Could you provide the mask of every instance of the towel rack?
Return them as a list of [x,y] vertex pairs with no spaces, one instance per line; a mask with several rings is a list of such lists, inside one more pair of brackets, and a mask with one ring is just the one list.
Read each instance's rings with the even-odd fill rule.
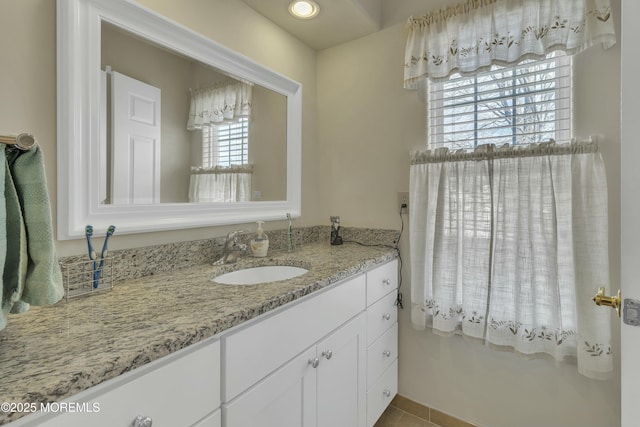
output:
[[32,134],[26,133],[21,133],[16,135],[0,135],[0,143],[8,145],[14,145],[18,148],[22,150],[29,150],[34,147],[37,143],[36,138]]

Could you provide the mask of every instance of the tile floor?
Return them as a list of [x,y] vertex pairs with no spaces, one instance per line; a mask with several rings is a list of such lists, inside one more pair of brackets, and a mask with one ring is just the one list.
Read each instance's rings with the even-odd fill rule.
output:
[[439,427],[435,424],[434,424],[408,413],[393,406],[389,406],[375,425],[373,427]]

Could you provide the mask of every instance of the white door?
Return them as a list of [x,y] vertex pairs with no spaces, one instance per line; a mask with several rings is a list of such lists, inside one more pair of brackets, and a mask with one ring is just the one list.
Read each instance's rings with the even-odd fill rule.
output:
[[318,368],[317,389],[317,412],[318,420],[317,427],[334,427],[339,426],[364,427],[366,420],[366,392],[365,388],[366,364],[366,332],[365,313],[361,314],[317,345],[317,353],[320,360]]
[[314,347],[309,349],[242,394],[223,406],[223,418],[225,427],[316,427],[316,369],[308,363],[316,358],[316,351]]
[[[637,42],[640,38],[640,27],[636,22],[640,12],[640,3],[636,0],[622,0],[621,71],[621,242],[621,286],[623,299],[640,299],[640,223],[638,219],[640,212],[640,169],[637,165],[640,161],[640,129],[638,125],[640,90],[640,57],[638,57]],[[638,384],[640,384],[640,328],[622,324],[621,331],[621,393],[622,427],[634,427],[638,425]]]
[[116,72],[112,72],[111,86],[112,122],[112,204],[147,204],[160,202],[160,189],[161,95],[160,89]]

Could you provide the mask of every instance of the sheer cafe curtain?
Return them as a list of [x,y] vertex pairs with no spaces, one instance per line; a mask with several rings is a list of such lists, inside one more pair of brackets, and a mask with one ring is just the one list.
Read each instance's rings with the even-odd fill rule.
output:
[[411,277],[412,323],[417,329],[429,328],[441,335],[459,334],[524,355],[547,355],[560,362],[566,357],[577,358],[578,371],[589,378],[606,379],[612,371],[610,312],[595,305],[591,299],[600,286],[609,286],[607,192],[605,168],[596,142],[574,140],[571,144],[545,143],[524,148],[481,146],[473,152],[451,152],[444,148],[413,153],[410,174]]
[[251,200],[251,192],[253,168],[252,165],[236,165],[226,167],[222,166],[218,166],[210,168],[192,167],[191,174],[189,192],[189,201],[195,203],[228,202],[246,202]]

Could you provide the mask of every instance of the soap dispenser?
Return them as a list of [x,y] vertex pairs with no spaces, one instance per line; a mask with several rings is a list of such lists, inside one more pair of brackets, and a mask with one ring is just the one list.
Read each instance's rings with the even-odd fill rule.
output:
[[266,257],[269,245],[269,241],[267,236],[264,232],[262,228],[263,221],[257,221],[258,226],[255,237],[250,241],[250,245],[252,253],[254,257]]

